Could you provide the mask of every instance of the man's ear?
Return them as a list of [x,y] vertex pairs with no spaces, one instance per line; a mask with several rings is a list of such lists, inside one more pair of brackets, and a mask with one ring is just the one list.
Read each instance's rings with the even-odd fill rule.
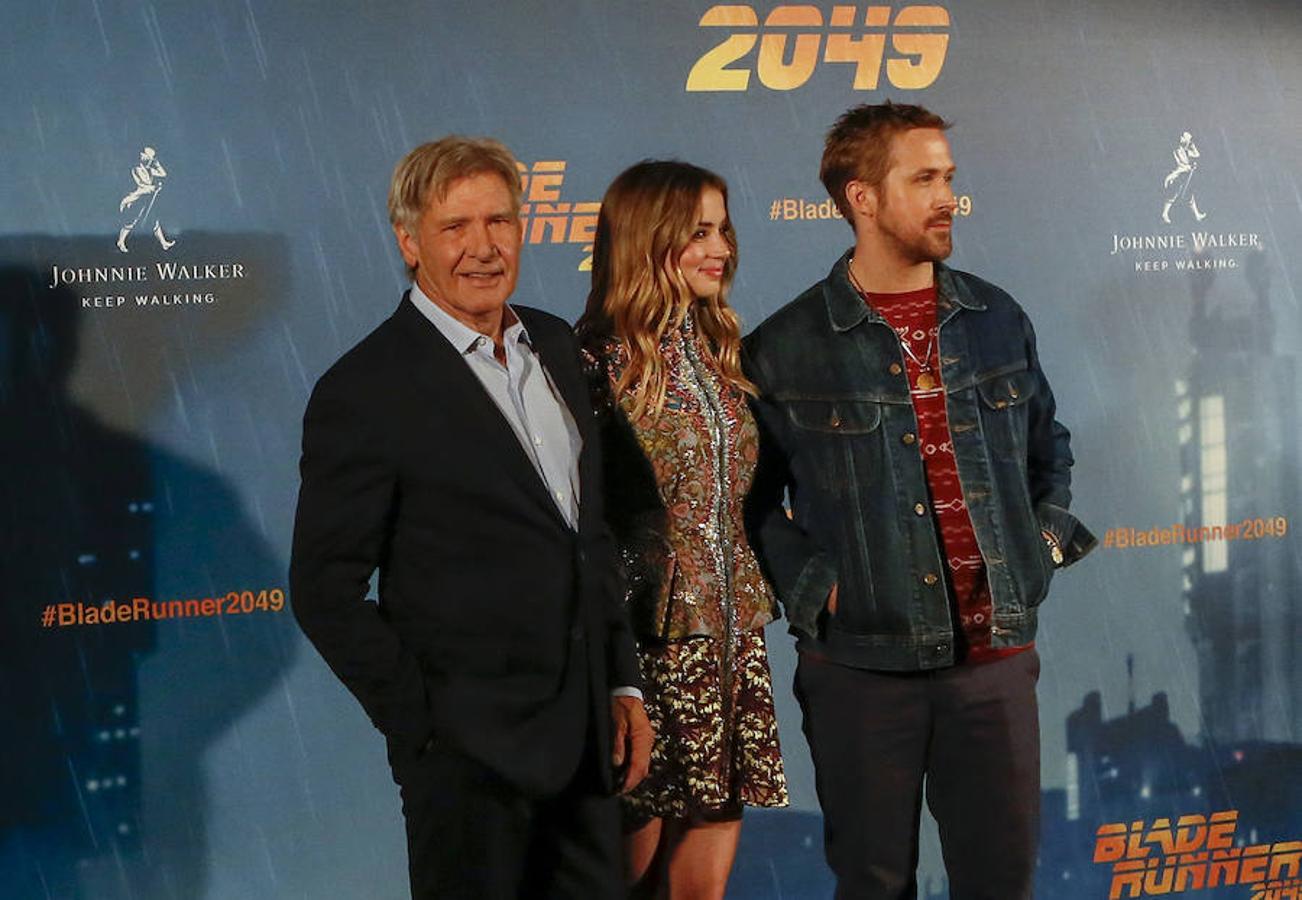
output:
[[863,181],[851,180],[845,185],[845,196],[848,204],[858,218],[872,219],[876,217],[879,201],[877,190]]
[[418,261],[418,250],[417,241],[404,224],[399,222],[392,225],[400,252],[404,260],[409,267],[415,268]]

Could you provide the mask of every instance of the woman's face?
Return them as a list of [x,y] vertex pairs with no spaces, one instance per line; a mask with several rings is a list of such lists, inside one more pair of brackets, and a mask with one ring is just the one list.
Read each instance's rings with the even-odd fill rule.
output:
[[727,211],[722,193],[714,188],[708,187],[703,190],[698,206],[695,226],[689,241],[677,260],[677,267],[695,297],[712,297],[718,293],[722,284],[726,262],[732,251],[723,233],[727,225]]

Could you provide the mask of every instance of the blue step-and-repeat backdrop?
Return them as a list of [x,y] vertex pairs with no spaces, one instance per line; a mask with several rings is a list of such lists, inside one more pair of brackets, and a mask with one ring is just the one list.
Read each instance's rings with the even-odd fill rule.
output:
[[[641,157],[679,157],[719,171],[729,182],[742,260],[732,299],[748,329],[823,275],[852,239],[816,179],[823,132],[847,106],[886,99],[921,103],[952,119],[960,204],[952,263],[1008,288],[1036,322],[1042,359],[1074,439],[1076,512],[1100,534],[1101,549],[1057,580],[1042,616],[1043,833],[1039,897],[1302,897],[1302,610],[1299,379],[1302,267],[1302,5],[1293,0],[1185,0],[1179,3],[947,0],[937,3],[356,2],[56,0],[7,4],[0,21],[0,632],[0,896],[20,898],[398,898],[408,890],[400,808],[378,735],[292,623],[286,575],[302,411],[315,377],[394,308],[405,281],[384,208],[389,172],[407,148],[449,132],[497,135],[523,160],[527,208],[519,300],[575,319],[584,302],[598,203],[611,177]],[[747,817],[730,897],[828,897],[810,760],[789,688],[795,656],[780,622],[769,636],[793,806]],[[920,879],[927,897],[948,896],[934,827],[925,827]]]

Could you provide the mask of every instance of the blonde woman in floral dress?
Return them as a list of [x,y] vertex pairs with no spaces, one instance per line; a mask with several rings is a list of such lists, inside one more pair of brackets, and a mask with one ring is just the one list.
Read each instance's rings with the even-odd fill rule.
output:
[[618,176],[604,196],[594,249],[592,289],[577,327],[604,424],[609,514],[625,566],[630,614],[638,637],[646,707],[656,732],[649,775],[624,803],[629,879],[634,897],[723,898],[739,838],[743,806],[783,807],[787,800],[763,629],[774,616],[774,599],[743,531],[743,504],[756,464],[758,433],[746,401],[755,389],[740,370],[740,321],[725,299],[736,265],[736,240],[728,215],[726,184],[715,174],[682,162],[645,160]]

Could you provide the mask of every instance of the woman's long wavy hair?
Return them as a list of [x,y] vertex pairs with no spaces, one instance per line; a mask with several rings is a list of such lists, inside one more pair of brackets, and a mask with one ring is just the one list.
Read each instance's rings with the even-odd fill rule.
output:
[[617,396],[632,389],[634,420],[651,411],[657,417],[664,407],[668,376],[660,350],[661,339],[690,315],[705,340],[706,352],[727,382],[752,395],[757,391],[742,370],[740,358],[740,320],[725,299],[737,266],[737,243],[730,219],[721,229],[730,251],[716,295],[696,298],[676,264],[696,230],[703,191],[712,188],[720,192],[727,210],[727,186],[723,179],[708,170],[680,161],[643,160],[621,173],[607,189],[600,210],[592,263],[592,284],[585,311],[576,326],[581,343],[591,349],[612,338],[622,343],[630,358],[615,387]]

